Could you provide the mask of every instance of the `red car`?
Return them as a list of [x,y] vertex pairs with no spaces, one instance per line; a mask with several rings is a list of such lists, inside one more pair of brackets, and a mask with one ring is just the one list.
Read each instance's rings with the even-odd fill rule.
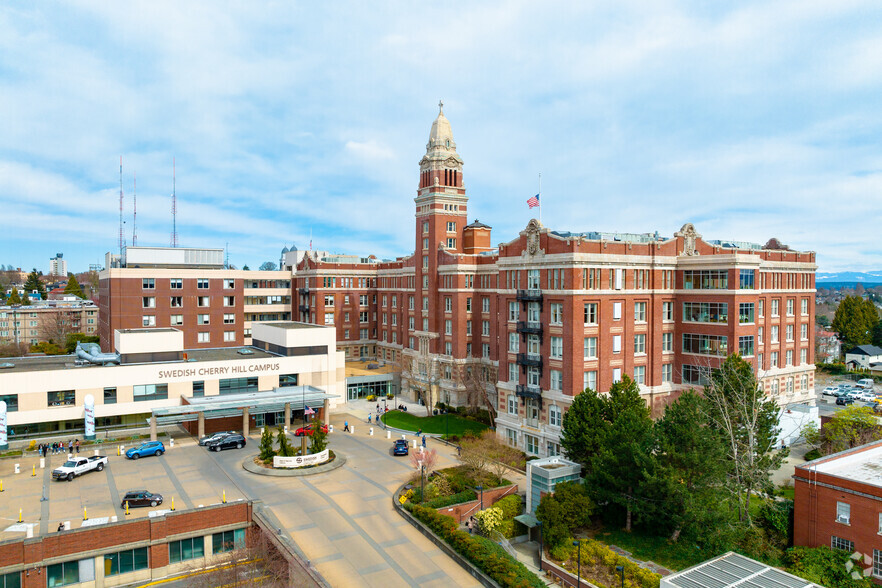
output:
[[[294,434],[296,436],[311,436],[313,433],[313,424],[308,425],[297,429]],[[328,433],[328,426],[323,424],[321,427],[322,433]]]

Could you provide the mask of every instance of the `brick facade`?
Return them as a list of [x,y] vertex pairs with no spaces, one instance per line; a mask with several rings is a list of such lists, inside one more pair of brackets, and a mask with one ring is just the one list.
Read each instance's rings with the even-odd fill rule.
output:
[[[0,575],[18,572],[22,574],[22,586],[29,588],[41,588],[46,586],[46,570],[49,565],[96,557],[103,559],[103,554],[148,546],[148,570],[137,571],[101,580],[103,584],[109,586],[136,581],[162,578],[170,572],[168,542],[184,538],[210,535],[217,532],[241,528],[246,528],[246,544],[257,530],[252,525],[252,503],[247,501],[209,506],[194,510],[170,512],[161,516],[70,530],[22,540],[11,540],[0,543]],[[199,561],[190,559],[186,564],[192,568]],[[209,550],[205,555],[206,563],[213,559]]]
[[[882,488],[878,484],[876,472],[882,460],[882,440],[798,466],[794,475],[795,496],[794,509],[794,545],[811,547],[824,546],[860,552],[872,558],[877,562],[874,568],[874,581],[882,584]],[[839,505],[847,505],[847,518],[843,517]],[[846,462],[843,467],[837,467],[838,462]],[[868,478],[864,472],[872,472]]]
[[470,404],[487,397],[496,409],[499,434],[530,454],[544,456],[558,452],[561,414],[588,384],[603,393],[623,374],[635,378],[656,415],[685,388],[700,387],[704,379],[729,353],[740,352],[756,368],[765,391],[782,404],[814,401],[814,352],[810,334],[814,322],[815,254],[737,242],[705,241],[689,223],[669,239],[653,234],[575,233],[552,231],[533,219],[515,239],[476,254],[476,246],[490,243],[490,226],[475,222],[466,230],[467,203],[460,160],[447,119],[441,113],[432,127],[415,200],[415,253],[389,262],[339,263],[307,254],[295,274],[295,314],[300,321],[336,325],[339,347],[350,357],[369,355],[401,366],[401,393],[433,403]]

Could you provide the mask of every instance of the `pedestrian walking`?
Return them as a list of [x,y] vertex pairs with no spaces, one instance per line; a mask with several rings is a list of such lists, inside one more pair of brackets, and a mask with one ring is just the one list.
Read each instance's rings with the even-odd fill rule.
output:
[[426,437],[424,434],[422,437],[422,447],[425,448],[426,448]]
[[69,440],[68,447],[68,453],[71,454],[73,453],[73,441],[71,440]]
[[379,412],[380,408],[379,401],[376,405],[377,412]]
[[75,442],[75,450],[77,454],[79,454],[80,446],[80,445],[78,438]]
[[348,421],[345,421],[344,424],[344,432],[348,432],[350,431],[348,423]]
[[368,419],[368,424],[370,425],[372,422],[372,416],[373,415],[369,414]]
[[65,530],[65,527],[63,522],[60,522],[57,529],[57,532],[61,532]]
[[417,436],[421,436],[422,435],[422,431],[421,427],[418,429]]

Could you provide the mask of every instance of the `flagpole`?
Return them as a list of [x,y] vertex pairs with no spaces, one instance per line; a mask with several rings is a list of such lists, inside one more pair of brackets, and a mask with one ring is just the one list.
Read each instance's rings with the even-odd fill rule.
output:
[[542,206],[541,185],[541,171],[539,174],[539,221],[541,225],[541,210]]

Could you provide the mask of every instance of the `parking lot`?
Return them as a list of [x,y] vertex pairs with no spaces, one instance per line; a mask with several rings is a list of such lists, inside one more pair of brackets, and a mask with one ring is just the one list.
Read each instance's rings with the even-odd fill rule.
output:
[[[25,524],[32,525],[35,534],[54,533],[59,522],[70,521],[73,529],[83,524],[83,507],[87,510],[90,525],[116,515],[120,520],[149,516],[150,512],[170,509],[174,497],[176,510],[221,502],[224,491],[228,502],[249,497],[262,500],[294,541],[332,586],[478,586],[473,578],[394,512],[391,495],[411,474],[409,458],[392,456],[391,443],[380,430],[369,437],[367,425],[347,414],[337,414],[331,420],[336,432],[330,435],[330,448],[348,457],[347,465],[330,472],[306,477],[273,477],[250,474],[242,468],[242,460],[257,453],[259,436],[254,434],[245,449],[210,453],[197,445],[193,438],[180,439],[161,456],[129,460],[112,453],[105,471],[88,473],[70,482],[51,481],[51,468],[61,464],[67,455],[48,456],[46,468],[31,476],[32,466],[39,463],[37,458],[19,460],[23,473],[13,474],[14,461],[0,459],[0,477],[3,481],[1,539],[20,538],[25,532],[15,525],[20,507]],[[160,507],[131,509],[127,518],[118,501],[127,490],[145,489],[163,495],[165,501]],[[430,447],[438,448],[440,468],[456,463],[451,449],[430,441]],[[341,433],[344,419],[355,425],[355,435]]]

